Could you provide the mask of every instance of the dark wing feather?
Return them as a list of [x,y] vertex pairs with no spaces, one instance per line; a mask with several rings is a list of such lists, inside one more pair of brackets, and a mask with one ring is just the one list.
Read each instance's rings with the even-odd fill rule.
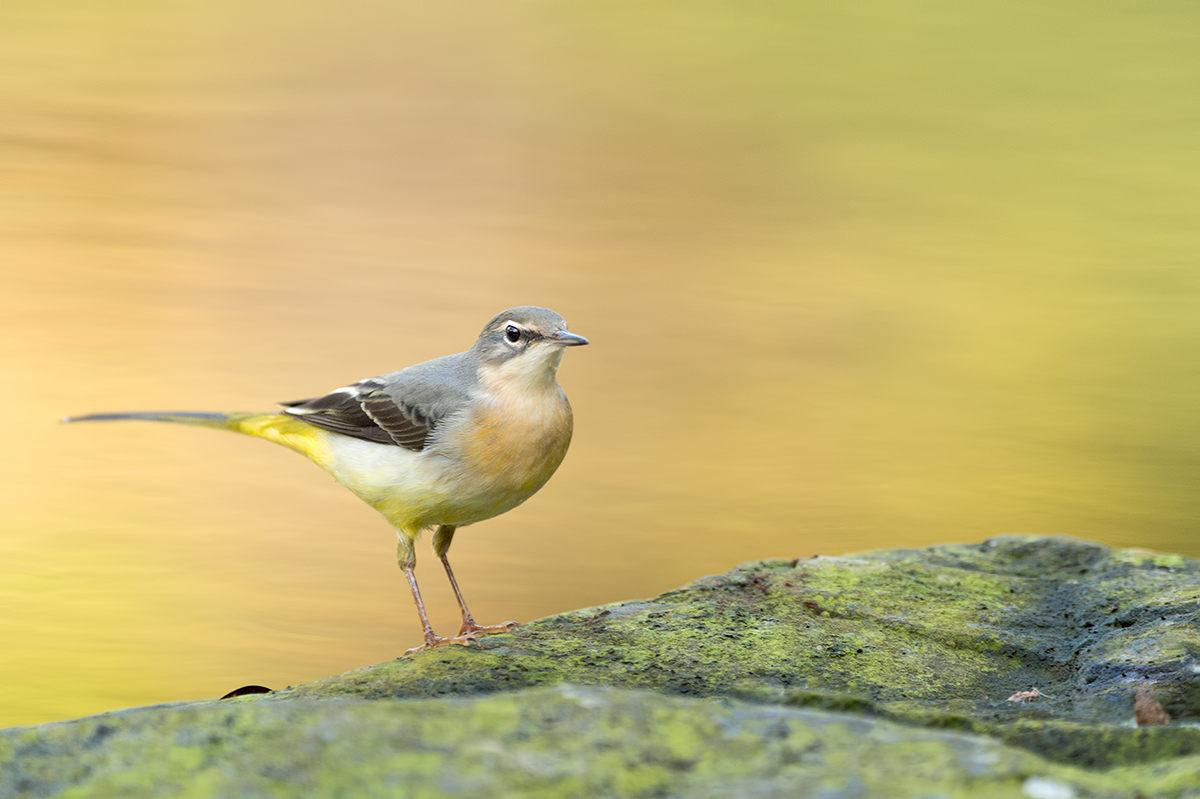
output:
[[383,391],[380,386],[367,393],[360,394],[359,399],[363,410],[397,445],[416,451],[423,450],[435,426],[434,420],[426,416],[416,407],[402,401],[397,401]]
[[283,411],[317,427],[371,442],[400,446],[418,452],[423,450],[434,428],[436,420],[429,418],[415,407],[394,399],[382,390],[384,386],[372,378],[318,398],[282,403]]

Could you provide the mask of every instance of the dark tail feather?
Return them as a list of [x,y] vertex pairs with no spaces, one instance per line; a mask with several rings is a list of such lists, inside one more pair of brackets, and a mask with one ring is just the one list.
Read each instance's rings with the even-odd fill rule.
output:
[[130,412],[128,413],[106,413],[63,417],[63,423],[70,423],[88,421],[105,421],[138,420],[174,423],[221,429],[228,429],[231,415],[222,413],[208,412]]

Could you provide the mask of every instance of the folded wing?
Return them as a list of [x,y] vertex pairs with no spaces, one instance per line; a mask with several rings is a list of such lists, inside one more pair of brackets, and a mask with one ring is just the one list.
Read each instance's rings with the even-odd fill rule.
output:
[[322,397],[282,403],[283,412],[297,417],[314,426],[356,438],[377,443],[400,446],[418,452],[424,449],[438,422],[416,404],[393,398],[385,390],[386,386],[377,379],[373,378],[334,391]]

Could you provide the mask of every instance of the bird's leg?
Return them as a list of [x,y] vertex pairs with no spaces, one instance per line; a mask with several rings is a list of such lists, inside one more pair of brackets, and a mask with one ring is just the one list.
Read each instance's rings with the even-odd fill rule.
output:
[[487,626],[481,626],[476,623],[470,613],[455,578],[447,557],[447,553],[451,543],[456,527],[448,525],[440,525],[433,536],[433,546],[435,553],[443,564],[461,610],[463,622],[459,632],[459,636],[475,636],[501,633],[511,631],[517,627],[516,622],[507,622],[499,625]]
[[433,631],[427,616],[415,576],[415,558],[414,539],[398,531],[398,563],[407,578],[423,627],[425,641],[423,645],[407,650],[406,655],[449,644],[467,645],[474,640],[473,636],[461,634],[451,638],[438,637]]

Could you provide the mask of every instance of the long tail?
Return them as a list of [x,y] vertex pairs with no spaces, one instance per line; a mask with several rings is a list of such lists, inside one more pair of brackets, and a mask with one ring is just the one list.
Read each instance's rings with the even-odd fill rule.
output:
[[126,413],[105,413],[63,417],[63,423],[71,423],[87,421],[109,421],[132,420],[167,422],[219,429],[238,430],[233,421],[234,417],[248,417],[256,414],[232,414],[209,412],[128,412]]
[[68,423],[91,421],[154,421],[228,430],[268,440],[303,454],[325,469],[331,464],[331,455],[327,439],[323,431],[295,417],[281,413],[251,413],[183,412],[171,411],[167,412],[138,412],[94,414],[64,417],[62,421]]

